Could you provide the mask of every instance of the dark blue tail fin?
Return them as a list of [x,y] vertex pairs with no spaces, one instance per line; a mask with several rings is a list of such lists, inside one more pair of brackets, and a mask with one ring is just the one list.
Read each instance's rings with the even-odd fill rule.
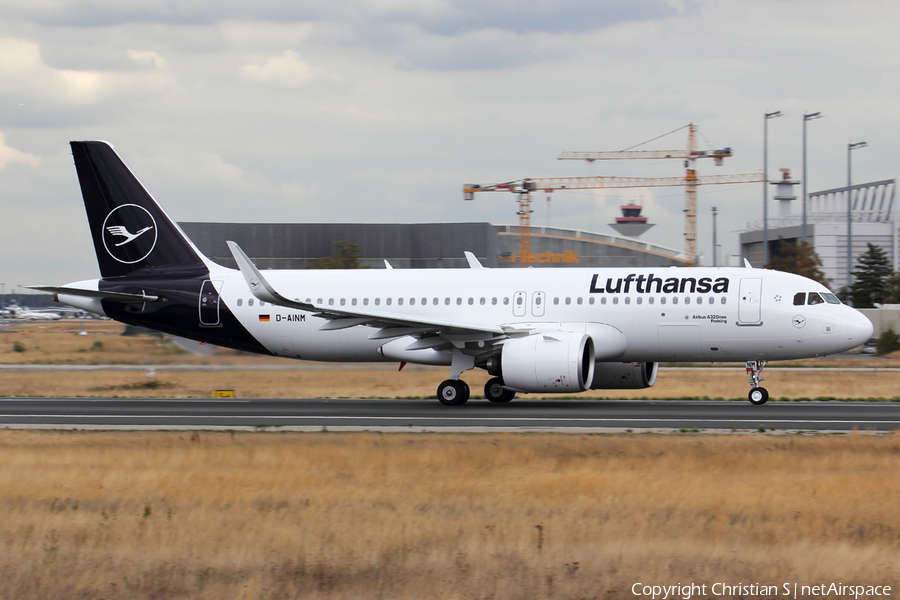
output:
[[98,141],[73,142],[71,146],[101,274],[105,278],[135,275],[143,277],[192,275],[207,272],[207,268],[199,253],[176,224],[170,219],[107,143]]

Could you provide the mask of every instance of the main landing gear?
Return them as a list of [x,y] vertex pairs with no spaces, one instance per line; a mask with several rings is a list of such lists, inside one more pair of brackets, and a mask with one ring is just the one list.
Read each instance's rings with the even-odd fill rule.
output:
[[449,379],[444,381],[439,385],[437,393],[438,399],[443,405],[453,406],[465,404],[468,400],[470,395],[470,388],[464,381],[457,379]]
[[[470,388],[464,381],[450,379],[442,382],[438,388],[437,395],[440,402],[445,405],[454,406],[465,404],[468,400],[470,396]],[[484,390],[485,398],[491,402],[496,403],[507,403],[514,399],[516,392],[504,388],[502,379],[496,377],[489,380],[485,385]]]
[[755,405],[761,405],[766,403],[768,399],[768,391],[759,385],[761,381],[764,381],[760,374],[767,364],[768,361],[746,361],[746,372],[751,376],[748,382],[752,387],[748,395],[749,401]]
[[516,393],[503,387],[504,385],[503,380],[498,377],[494,377],[485,384],[484,391],[484,395],[490,402],[499,403],[508,403],[515,397]]

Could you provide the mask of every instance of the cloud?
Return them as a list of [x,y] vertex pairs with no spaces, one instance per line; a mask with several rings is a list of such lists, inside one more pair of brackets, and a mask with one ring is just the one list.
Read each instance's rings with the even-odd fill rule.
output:
[[5,0],[4,12],[13,17],[32,20],[43,25],[90,27],[103,27],[121,24],[152,23],[187,25],[204,25],[231,20],[256,20],[285,23],[294,22],[354,21],[367,28],[381,24],[409,24],[433,34],[452,35],[479,29],[500,29],[517,32],[580,32],[602,29],[626,22],[658,19],[687,14],[696,10],[697,0],[557,0],[553,2],[528,0],[498,0],[486,3],[479,0],[310,0],[303,2],[285,2],[281,0],[260,0],[250,3],[240,0],[222,0],[218,2],[199,0],[158,0],[154,2],[131,3],[114,0]]
[[23,162],[30,165],[33,168],[37,168],[40,160],[37,156],[17,150],[6,145],[3,134],[0,132],[0,169],[4,169],[9,162]]
[[[59,106],[75,105],[92,103],[110,95],[138,93],[150,90],[157,90],[170,86],[173,82],[169,75],[160,70],[145,73],[68,69],[56,69],[46,64],[42,59],[39,45],[29,40],[17,38],[0,38],[0,94],[8,94],[18,98],[40,99],[41,102]],[[135,51],[131,57],[140,60],[150,60],[159,66],[162,60],[156,53]]]
[[148,62],[152,64],[158,69],[164,69],[166,65],[165,61],[158,53],[153,51],[129,50],[128,55],[135,60]]
[[290,50],[285,50],[282,55],[269,57],[263,64],[245,64],[238,69],[242,75],[250,80],[262,83],[271,83],[290,88],[299,88],[315,77],[315,71],[311,65],[300,58],[297,52]]

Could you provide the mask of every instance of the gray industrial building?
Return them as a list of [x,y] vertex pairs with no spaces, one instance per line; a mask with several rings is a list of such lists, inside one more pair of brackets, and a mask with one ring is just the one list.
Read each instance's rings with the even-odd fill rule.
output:
[[[463,251],[470,251],[487,267],[522,267],[518,226],[482,223],[380,224],[292,224],[183,222],[180,226],[202,252],[221,265],[236,267],[226,242],[236,241],[261,269],[298,269],[335,252],[337,242],[344,241],[359,244],[361,266],[383,269],[385,259],[395,268],[458,268],[467,266]],[[523,258],[526,265],[538,267],[585,267],[618,266],[630,267],[683,266],[687,264],[684,255],[679,251],[630,238],[559,228],[533,227],[530,234],[530,253]]]
[[[892,260],[894,271],[898,270],[900,255],[897,209],[895,201],[895,179],[852,185],[852,254],[850,270],[855,269],[857,261],[871,243],[882,248]],[[847,243],[847,186],[809,194],[807,210],[807,240],[815,249],[823,264],[823,271],[833,290],[846,285],[848,278]],[[779,216],[768,219],[769,257],[776,255],[779,238],[794,242],[803,239],[802,207],[791,194],[781,194],[774,197],[779,203]],[[757,268],[764,265],[764,234],[761,221],[750,225],[740,235],[741,255]]]

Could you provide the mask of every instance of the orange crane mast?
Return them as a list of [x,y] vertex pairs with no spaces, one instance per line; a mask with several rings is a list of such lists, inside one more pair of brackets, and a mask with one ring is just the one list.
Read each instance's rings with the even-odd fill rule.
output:
[[643,159],[683,159],[685,163],[686,173],[680,185],[684,185],[686,190],[684,215],[685,256],[693,263],[697,263],[696,228],[697,206],[697,185],[705,183],[754,183],[763,181],[762,175],[736,175],[732,181],[708,181],[704,178],[698,178],[694,162],[700,158],[714,158],[716,166],[722,166],[723,159],[733,155],[730,146],[720,150],[703,151],[697,150],[696,137],[696,126],[691,122],[688,126],[688,144],[686,150],[647,150],[635,151],[631,150],[598,152],[564,152],[559,156],[559,160],[584,160],[591,162],[598,160]]
[[[564,178],[530,178],[495,184],[466,184],[463,189],[465,200],[474,200],[474,194],[478,192],[508,191],[518,195],[519,209],[519,230],[520,240],[519,247],[520,257],[530,254],[530,193],[535,192],[545,192],[549,193],[562,190],[575,190],[621,188],[682,186],[687,184],[686,178],[678,177],[652,178],[626,177],[566,177]],[[690,181],[694,188],[698,185],[749,183],[763,182],[762,174],[723,175],[713,176],[698,176],[694,172]],[[689,253],[686,248],[687,259],[692,263],[696,261],[696,253]]]

